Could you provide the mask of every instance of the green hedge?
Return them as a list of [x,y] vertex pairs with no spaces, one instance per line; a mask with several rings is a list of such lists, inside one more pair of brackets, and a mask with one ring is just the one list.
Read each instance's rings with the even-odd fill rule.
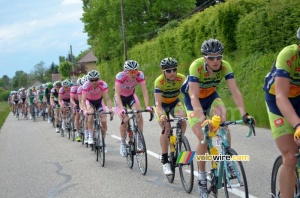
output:
[[[128,59],[133,59],[138,61],[141,66],[141,70],[145,73],[148,89],[150,93],[150,101],[153,101],[153,84],[156,77],[160,74],[159,63],[163,58],[171,56],[176,58],[179,63],[179,72],[187,75],[189,66],[194,59],[201,56],[200,51],[200,47],[204,40],[211,38],[217,38],[225,45],[224,59],[230,62],[234,70],[236,79],[245,100],[247,111],[257,119],[257,126],[269,127],[268,118],[265,110],[264,95],[262,88],[265,76],[270,70],[277,53],[285,46],[296,42],[295,33],[300,24],[299,0],[289,1],[291,0],[228,0],[227,2],[210,7],[175,25],[160,30],[157,37],[149,41],[146,41],[135,46],[128,51]],[[112,87],[116,73],[122,70],[123,60],[123,55],[108,62],[99,62],[99,69],[104,80]],[[236,108],[232,99],[224,82],[218,89],[228,109],[228,119],[234,119],[239,117],[239,113],[233,109],[237,109]],[[139,97],[142,98],[140,89],[136,89]]]
[[10,111],[9,106],[7,102],[0,102],[0,116],[1,114],[0,119],[0,128],[1,128],[8,115]]

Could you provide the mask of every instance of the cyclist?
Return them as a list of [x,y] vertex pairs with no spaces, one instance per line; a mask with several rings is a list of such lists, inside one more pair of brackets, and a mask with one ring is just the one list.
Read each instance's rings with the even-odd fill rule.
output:
[[52,94],[50,94],[52,87],[53,89],[53,84],[51,82],[47,82],[49,83],[46,83],[46,88],[44,90],[44,101],[46,101],[47,107],[48,119],[48,123],[51,123],[52,121],[50,116],[51,114],[51,110],[50,99],[50,95]]
[[[182,91],[184,94],[184,102],[186,106],[188,121],[195,135],[197,136],[198,140],[196,151],[197,155],[204,155],[207,151],[207,144],[200,144],[203,139],[203,134],[201,126],[207,116],[211,117],[215,115],[220,116],[222,121],[226,121],[226,109],[224,104],[217,92],[216,88],[220,83],[223,78],[225,78],[228,87],[238,108],[240,113],[243,117],[244,122],[248,123],[250,119],[246,112],[242,96],[236,83],[232,69],[229,63],[223,59],[223,55],[224,48],[221,42],[216,39],[211,39],[204,41],[201,47],[201,52],[204,56],[193,61],[189,68],[189,75],[182,87]],[[201,197],[207,197],[207,184],[205,168],[205,161],[198,161],[198,190]],[[231,163],[228,163],[229,170],[231,170],[231,174],[235,174]],[[230,140],[230,134],[227,128],[229,142]]]
[[280,197],[294,197],[295,181],[295,171],[297,160],[294,155],[299,152],[298,148],[293,139],[293,133],[296,140],[298,140],[300,136],[300,117],[300,88],[299,81],[300,69],[299,71],[300,63],[300,27],[297,32],[298,44],[289,45],[282,49],[278,55],[272,67],[271,72],[269,72],[265,79],[265,83],[263,88],[265,92],[265,98],[269,120],[273,136],[282,156],[283,162],[281,169],[279,182],[280,186]]
[[[152,110],[149,106],[148,89],[147,91],[146,83],[143,72],[138,70],[139,65],[136,61],[132,60],[127,60],[124,64],[124,71],[120,72],[116,75],[115,86],[115,92],[114,96],[116,108],[116,111],[122,120],[124,116],[124,124],[120,124],[120,133],[121,137],[120,152],[121,156],[126,157],[126,143],[125,141],[126,137],[126,133],[128,122],[128,116],[124,115],[126,106],[129,106],[129,108],[139,110],[141,109],[141,105],[139,100],[135,93],[135,88],[137,84],[140,84],[144,98],[145,105],[147,108],[147,110]],[[140,113],[137,118],[138,118],[138,125],[140,130],[143,130],[143,121],[142,116]]]
[[61,88],[61,81],[57,81],[54,83],[54,87],[51,89],[50,98],[50,102],[53,109],[54,107],[55,117],[55,122],[56,128],[56,132],[59,133],[59,110],[60,106],[58,100],[59,89]]
[[[102,112],[100,111],[105,111],[105,107],[102,94],[103,95],[104,94],[106,102],[110,112],[112,113],[112,104],[111,100],[109,96],[109,92],[108,88],[107,83],[101,80],[99,80],[100,76],[99,72],[95,70],[90,70],[87,75],[88,81],[87,81],[81,86],[83,87],[82,92],[82,104],[84,111],[85,116],[89,113],[94,113],[94,109],[95,107],[96,111]],[[88,124],[87,122],[88,129],[88,133],[89,134],[85,133],[85,138],[84,142],[89,144],[93,144],[94,143],[93,136],[93,116],[89,114],[88,119]],[[104,138],[106,137],[107,125],[107,115],[104,114],[100,116],[102,129],[102,134]],[[107,148],[105,146],[105,152],[107,152]]]
[[73,107],[73,111],[75,115],[75,125],[76,135],[76,139],[79,143],[81,140],[81,138],[79,132],[79,115],[80,109],[78,96],[77,91],[79,86],[81,82],[81,78],[78,78],[77,82],[78,83],[71,87],[70,96],[70,100]]
[[38,85],[40,86],[36,86],[37,91],[36,94],[36,99],[38,103],[38,112],[40,112],[39,115],[42,116],[42,110],[44,102],[44,89],[43,85]]
[[30,119],[32,119],[32,114],[34,110],[33,107],[33,105],[36,101],[36,93],[32,91],[34,90],[31,88],[29,88],[27,94],[26,101],[28,105],[29,109],[30,114],[31,112]]
[[[176,59],[169,57],[170,58],[165,58],[161,61],[160,66],[162,73],[154,82],[154,86],[155,112],[158,119],[159,124],[162,129],[163,125],[163,122],[167,120],[170,114],[174,117],[178,116],[182,117],[186,117],[186,113],[184,107],[178,98],[180,93],[180,89],[182,85],[186,78],[183,74],[177,73],[177,69],[178,65]],[[173,174],[169,163],[168,162],[168,152],[169,142],[168,137],[170,130],[170,123],[165,122],[165,133],[160,135],[160,143],[162,151],[162,156],[163,170],[164,174],[169,175]],[[186,122],[182,122],[182,132],[184,133],[186,129]]]
[[[80,86],[78,87],[77,92],[79,103],[80,111],[81,109],[80,113],[83,113],[83,109],[82,100],[82,85],[86,82],[88,77],[86,76],[88,75],[86,75],[82,77],[80,81]],[[85,118],[86,116],[83,114],[82,119],[83,120],[79,120],[84,123],[84,133],[87,134],[88,134],[88,130]],[[80,136],[77,140],[77,141],[81,140],[82,141]]]
[[27,117],[26,105],[25,104],[26,99],[27,95],[26,96],[25,88],[21,88],[20,91],[20,95],[19,93],[21,101],[21,105],[23,117]]
[[14,114],[12,115],[15,115],[19,107],[19,101],[20,99],[17,91],[14,91],[13,95],[12,96],[13,110]]
[[70,88],[71,82],[67,79],[61,82],[62,86],[59,90],[58,101],[61,108],[62,116],[62,129],[65,130],[66,116],[67,109],[62,107],[64,107],[69,106],[70,102]]
[[11,91],[8,97],[8,102],[11,112],[12,110],[12,105],[13,107],[12,102],[12,96],[14,92],[12,91]]

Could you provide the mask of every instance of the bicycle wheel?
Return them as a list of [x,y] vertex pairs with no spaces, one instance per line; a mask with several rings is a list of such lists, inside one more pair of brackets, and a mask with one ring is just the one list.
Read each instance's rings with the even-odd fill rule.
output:
[[99,135],[97,139],[98,143],[97,141],[97,148],[96,146],[97,152],[97,153],[101,166],[104,167],[105,163],[105,149],[104,138],[101,132],[102,131],[97,132],[99,133]]
[[[282,156],[278,156],[274,163],[272,171],[271,182],[271,197],[281,197],[281,195],[279,185],[279,179],[281,170],[281,166],[283,162],[282,160]],[[295,186],[294,197],[298,197],[300,196],[299,193],[300,193],[297,189],[297,182]],[[295,176],[297,179],[296,181],[298,181],[298,176],[297,171],[295,171]]]
[[[231,161],[232,165],[233,169],[234,167],[235,174],[234,176],[229,173],[231,171],[227,170],[228,174],[227,176],[226,178],[226,174],[225,167],[224,165],[223,174],[223,185],[225,193],[225,197],[228,198],[229,196],[229,192],[231,189],[233,192],[235,188],[240,188],[245,195],[243,197],[247,198],[249,197],[247,181],[246,176],[243,165],[241,161]],[[226,153],[226,155],[230,155],[230,156],[234,155],[238,155],[236,151],[231,148],[229,148]],[[229,189],[229,181],[231,186],[230,190]],[[228,177],[229,180],[227,182],[227,178]],[[226,160],[225,163],[227,163]]]
[[135,143],[136,142],[135,146],[136,150],[136,157],[138,166],[142,174],[145,175],[147,171],[147,151],[145,142],[143,134],[139,131],[137,131],[136,135],[137,135],[136,139]]
[[169,183],[173,183],[175,176],[175,170],[176,162],[177,154],[176,150],[175,152],[171,152],[170,150],[169,156],[168,156],[171,169],[171,171],[174,173],[170,175],[166,175],[167,179]]
[[131,170],[134,164],[134,160],[135,150],[134,146],[136,141],[134,138],[133,141],[129,139],[131,138],[128,137],[128,135],[126,135],[126,149],[127,155],[126,159],[128,167],[129,167]]
[[[192,163],[184,164],[178,164],[179,172],[181,180],[182,185],[186,193],[190,193],[192,191],[194,182],[194,170],[193,161],[190,162]],[[179,153],[183,151],[191,151],[191,149],[187,138],[183,135],[182,135],[181,140],[179,140],[178,154]]]
[[46,119],[45,109],[43,107],[42,111],[43,121],[47,120]]

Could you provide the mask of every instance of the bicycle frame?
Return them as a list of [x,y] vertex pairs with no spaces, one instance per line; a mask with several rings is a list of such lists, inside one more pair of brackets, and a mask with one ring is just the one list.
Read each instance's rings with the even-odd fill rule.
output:
[[[229,125],[242,124],[244,120],[238,120],[236,121],[227,121],[220,124],[220,127],[218,131],[215,135],[210,134],[209,132],[209,128],[207,123],[202,129],[204,137],[202,141],[200,142],[203,144],[208,143],[208,151],[210,151],[210,149],[214,147],[212,141],[212,137],[216,137],[220,138],[221,142],[221,153],[223,157],[227,154],[227,150],[230,148],[229,141],[227,137],[227,131],[223,128]],[[228,183],[229,188],[241,187],[239,186],[241,185],[231,185],[230,182],[228,168],[226,159],[218,162],[217,168],[212,168],[213,174],[216,178],[210,178],[212,179],[212,183],[217,189],[219,189],[223,187],[222,183],[223,179],[223,176],[222,171],[225,166],[226,179]],[[246,137],[250,137],[252,133],[255,135],[254,125],[251,125],[250,129]],[[237,175],[237,178],[240,184],[241,179],[241,175]],[[237,166],[236,163],[232,163],[235,170],[237,170]],[[213,181],[213,180],[217,178],[217,183],[213,183],[216,181]],[[210,193],[213,189],[209,189],[208,192]]]

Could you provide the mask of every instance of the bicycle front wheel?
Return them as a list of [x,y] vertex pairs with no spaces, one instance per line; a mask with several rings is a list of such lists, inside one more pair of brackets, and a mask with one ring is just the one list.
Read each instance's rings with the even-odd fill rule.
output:
[[100,130],[98,133],[97,141],[96,142],[96,146],[95,148],[97,152],[97,162],[98,160],[99,158],[99,161],[102,167],[104,167],[105,163],[105,150],[104,139],[102,134]]
[[[194,182],[194,172],[193,159],[191,162],[184,164],[178,164],[180,176],[182,185],[186,193],[190,193],[192,191]],[[179,149],[178,147],[179,153],[185,151],[191,151],[191,149],[187,138],[183,135],[182,134],[181,140],[179,143]]]
[[[242,190],[243,194],[246,194],[242,197],[248,198],[249,197],[247,181],[246,176],[243,165],[241,161],[230,161],[231,164],[233,169],[230,172],[229,168],[227,171],[228,175],[226,175],[225,166],[224,164],[223,175],[223,185],[225,193],[225,197],[228,198],[229,196],[229,191],[234,191],[235,188],[238,188]],[[231,155],[229,156],[238,155],[236,151],[231,148],[230,147],[227,151],[226,155]],[[229,163],[227,162],[225,161],[225,163]]]
[[173,183],[175,176],[175,170],[176,162],[177,154],[175,153],[176,151],[175,152],[171,152],[171,148],[170,151],[169,156],[168,156],[171,169],[171,171],[174,173],[170,175],[166,175],[167,179],[169,183]]
[[138,166],[142,174],[145,175],[147,171],[147,151],[145,142],[143,134],[139,131],[137,131],[136,136],[136,146],[135,144],[136,152],[136,157]]

